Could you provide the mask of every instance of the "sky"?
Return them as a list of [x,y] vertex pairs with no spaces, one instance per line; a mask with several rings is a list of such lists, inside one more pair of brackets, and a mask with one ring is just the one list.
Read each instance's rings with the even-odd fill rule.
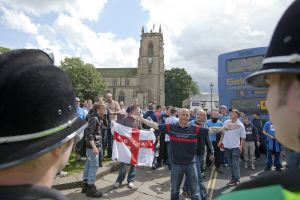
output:
[[90,63],[97,67],[137,67],[141,29],[143,25],[148,33],[155,23],[154,31],[158,31],[159,24],[161,25],[164,39],[165,67],[169,69],[176,67],[185,68],[197,83],[201,92],[209,92],[211,81],[214,86],[213,92],[217,92],[217,59],[219,54],[242,49],[255,47],[268,46],[276,24],[287,7],[291,4],[292,0],[178,0],[25,0],[0,0],[0,46],[12,49],[23,48],[30,48],[51,49],[55,56],[56,65],[66,57],[79,57],[85,62]]

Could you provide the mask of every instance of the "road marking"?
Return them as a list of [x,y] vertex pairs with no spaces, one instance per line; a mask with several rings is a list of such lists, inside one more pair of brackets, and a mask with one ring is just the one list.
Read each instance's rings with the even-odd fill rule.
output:
[[210,192],[209,199],[212,200],[213,196],[214,188],[215,188],[217,175],[218,173],[215,171],[213,179],[211,184],[211,188]]
[[209,181],[208,179],[207,190],[208,195],[210,192],[212,182],[214,174],[216,173],[215,168],[215,166],[213,166],[210,176]]

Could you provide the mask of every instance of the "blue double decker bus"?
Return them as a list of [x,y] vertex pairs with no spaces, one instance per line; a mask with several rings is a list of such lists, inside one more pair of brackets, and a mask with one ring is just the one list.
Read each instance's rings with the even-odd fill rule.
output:
[[248,116],[254,112],[259,112],[265,119],[267,116],[267,112],[265,104],[266,100],[267,88],[255,88],[251,86],[246,83],[245,78],[250,74],[262,68],[262,61],[266,53],[267,49],[266,47],[260,47],[258,48],[245,49],[226,53],[219,55],[218,60],[218,86],[220,105],[225,105],[229,108],[235,108],[246,113]]

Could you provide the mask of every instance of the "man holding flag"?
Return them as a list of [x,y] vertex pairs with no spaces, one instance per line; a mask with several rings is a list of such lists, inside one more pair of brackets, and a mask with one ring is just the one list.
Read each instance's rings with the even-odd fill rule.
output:
[[129,115],[123,119],[121,124],[113,123],[112,126],[112,133],[114,136],[113,152],[112,159],[116,161],[121,161],[118,177],[114,186],[116,188],[120,187],[125,178],[126,174],[126,165],[130,163],[130,167],[127,178],[128,187],[132,189],[136,173],[136,165],[151,166],[153,160],[154,154],[154,147],[155,137],[153,131],[142,131],[140,122],[131,116],[136,115],[140,116],[140,108],[136,105],[132,105],[129,110]]

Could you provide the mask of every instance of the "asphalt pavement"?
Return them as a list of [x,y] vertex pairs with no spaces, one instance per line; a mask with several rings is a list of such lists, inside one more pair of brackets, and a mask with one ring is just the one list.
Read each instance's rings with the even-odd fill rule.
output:
[[[108,174],[97,180],[96,184],[99,189],[105,194],[101,199],[108,199],[129,200],[133,199],[137,200],[166,199],[170,199],[170,173],[166,166],[158,169],[154,170],[149,167],[138,167],[135,181],[133,189],[128,188],[127,184],[125,183],[119,188],[113,188],[113,184],[114,184],[117,178],[118,172],[116,171]],[[230,192],[234,187],[227,186],[228,180],[229,182],[231,176],[229,167],[222,167],[223,174],[217,173],[214,167],[211,168],[211,170],[206,172],[204,181],[208,191],[208,195],[209,199],[213,199],[218,196],[224,193]],[[255,178],[259,176],[266,175],[272,173],[279,173],[281,172],[272,171],[266,172],[264,171],[265,165],[265,159],[263,158],[256,162],[256,169],[254,170],[244,168],[244,161],[240,161],[241,177],[241,182],[248,181]],[[81,188],[75,188],[71,189],[61,190],[69,199],[80,200],[93,199],[87,197],[81,193]],[[181,195],[179,199],[188,199]]]

